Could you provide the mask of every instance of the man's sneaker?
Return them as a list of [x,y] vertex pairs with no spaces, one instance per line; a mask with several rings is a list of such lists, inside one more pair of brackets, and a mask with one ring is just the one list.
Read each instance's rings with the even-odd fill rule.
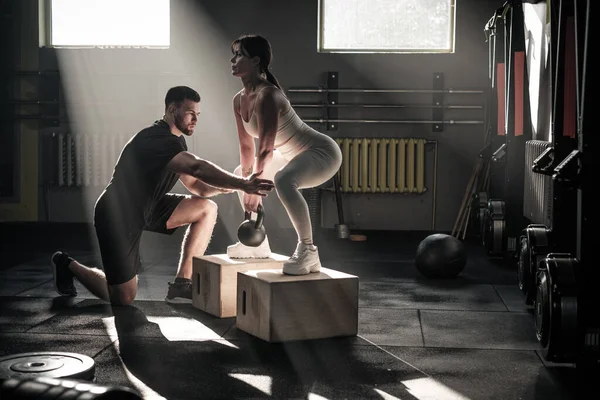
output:
[[283,262],[283,273],[290,275],[306,275],[310,273],[316,273],[320,272],[321,265],[317,247],[313,245],[309,245],[299,242],[295,251],[289,260]]
[[77,296],[77,291],[74,282],[74,276],[68,266],[73,260],[66,252],[58,251],[51,256],[51,262],[53,269],[54,286],[57,293],[63,296]]
[[192,284],[191,280],[187,280],[179,281],[179,277],[175,282],[168,282],[169,287],[167,295],[165,298],[166,302],[174,304],[192,304]]
[[229,258],[236,259],[259,258],[268,258],[271,256],[271,252],[267,236],[261,245],[257,247],[246,246],[240,242],[237,242],[236,244],[228,246],[227,251],[227,255]]

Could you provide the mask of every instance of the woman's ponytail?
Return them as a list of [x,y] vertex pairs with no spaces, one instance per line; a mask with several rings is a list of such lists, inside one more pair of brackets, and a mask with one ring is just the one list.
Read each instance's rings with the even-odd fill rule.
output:
[[265,71],[266,77],[268,81],[279,88],[279,89],[283,90],[276,77],[272,74],[268,68],[266,68]]

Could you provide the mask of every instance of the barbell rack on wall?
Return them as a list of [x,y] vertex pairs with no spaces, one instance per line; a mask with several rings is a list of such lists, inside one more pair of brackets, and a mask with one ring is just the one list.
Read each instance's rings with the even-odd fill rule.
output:
[[62,120],[66,121],[67,120],[60,117],[52,115],[15,115],[11,114],[9,115],[0,115],[0,121],[21,121],[26,120],[45,121],[49,121],[54,126],[58,126],[57,123]]
[[10,71],[5,75],[18,76],[52,76],[59,75],[59,70],[53,70],[47,69],[49,70],[16,70]]
[[[66,117],[60,116],[60,93],[61,89],[60,78],[60,71],[57,69],[48,69],[44,70],[15,70],[5,71],[0,74],[0,82],[10,87],[24,81],[30,82],[29,86],[33,87],[32,94],[36,97],[30,99],[9,97],[0,100],[0,108],[4,107],[6,112],[0,113],[0,121],[38,121],[42,127],[58,127],[62,121],[66,121]],[[20,108],[23,106],[37,106],[38,110],[24,110]],[[31,93],[24,93],[21,88],[17,90],[26,96]]]
[[317,119],[303,118],[303,121],[309,123],[383,123],[406,124],[447,124],[451,125],[456,124],[482,124],[485,122],[482,120],[422,120],[393,120],[371,119],[323,119],[325,118]]
[[350,88],[340,88],[336,89],[319,87],[317,88],[291,88],[286,91],[293,93],[410,93],[433,94],[483,94],[484,90],[466,90],[444,89],[372,89]]
[[484,107],[480,105],[438,105],[416,104],[337,104],[317,103],[313,104],[305,103],[297,103],[293,105],[296,108],[320,108],[324,107],[343,108],[416,108],[432,108],[455,109],[481,109]]
[[16,105],[54,105],[58,104],[58,100],[9,100],[7,101],[0,101],[0,104],[5,105],[3,104]]
[[[447,103],[448,96],[454,95],[477,96],[485,95],[486,91],[478,88],[444,88],[444,74],[439,72],[433,73],[431,88],[383,88],[339,87],[339,71],[328,71],[326,84],[322,86],[292,87],[286,90],[291,98],[295,95],[312,95],[312,99],[299,100],[294,98],[291,105],[299,110],[321,110],[320,115],[307,115],[302,117],[304,122],[324,125],[327,131],[334,131],[338,129],[338,124],[427,124],[431,126],[433,132],[443,132],[445,124],[454,125],[485,125],[485,118],[477,116],[473,118],[449,118],[443,114],[447,111],[463,111],[486,110],[485,100],[471,105],[469,101],[455,101],[453,105]],[[381,95],[408,94],[417,95],[422,94],[431,96],[431,103],[413,102],[408,103],[399,102],[389,99],[382,102],[372,101],[362,102],[356,99],[352,101],[340,101],[340,97],[346,94],[352,94],[356,96],[377,94]],[[356,116],[340,116],[339,112],[354,109],[368,111],[403,110],[415,109],[424,110],[431,110],[431,117],[417,118],[406,118],[391,116]]]

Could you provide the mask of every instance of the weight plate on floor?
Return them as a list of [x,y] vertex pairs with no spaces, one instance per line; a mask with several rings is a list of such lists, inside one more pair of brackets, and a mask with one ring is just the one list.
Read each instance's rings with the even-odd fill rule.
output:
[[578,320],[578,296],[580,284],[577,280],[579,265],[578,260],[567,253],[549,253],[541,262],[538,271],[538,275],[544,282],[544,299],[540,307],[544,309],[537,313],[544,319],[542,334],[537,336],[544,347],[542,354],[547,361],[558,362],[575,362],[577,358],[578,346],[580,342]]
[[75,353],[55,352],[32,352],[26,353],[16,354],[0,358],[0,379],[19,378],[33,378],[38,377],[65,378],[93,381],[95,373],[95,364],[93,359],[87,356]]

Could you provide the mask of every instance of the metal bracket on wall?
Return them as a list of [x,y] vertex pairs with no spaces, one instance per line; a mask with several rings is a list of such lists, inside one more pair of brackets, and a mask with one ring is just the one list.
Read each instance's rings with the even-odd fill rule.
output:
[[[327,91],[327,104],[332,107],[326,107],[327,131],[337,131],[337,123],[328,121],[336,121],[338,118],[338,110],[337,106],[339,102],[339,96],[337,91]],[[327,89],[339,89],[339,73],[336,71],[329,71],[327,75]]]
[[437,91],[433,93],[432,120],[437,122],[432,124],[432,132],[442,132],[444,129],[444,110],[443,106],[444,102],[444,77],[443,73],[438,72],[433,74],[433,89]]

